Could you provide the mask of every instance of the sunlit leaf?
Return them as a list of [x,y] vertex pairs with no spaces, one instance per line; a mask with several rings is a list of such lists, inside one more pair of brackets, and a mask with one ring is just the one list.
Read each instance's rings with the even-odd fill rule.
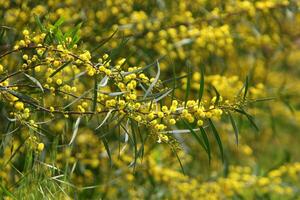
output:
[[28,78],[40,88],[43,93],[44,93],[44,90],[40,82],[35,78],[27,74],[23,74]]
[[111,114],[114,110],[112,109],[110,110],[109,110],[106,116],[103,120],[100,125],[99,125],[94,129],[96,130],[103,126],[103,125],[108,119]]
[[77,135],[79,126],[81,119],[81,117],[78,117],[74,125],[73,130],[72,136],[70,141],[68,145],[71,145],[74,141]]
[[158,60],[156,64],[157,64],[157,73],[153,82],[152,82],[144,95],[143,99],[145,99],[152,90],[155,85],[157,82],[159,78],[160,74],[160,66]]

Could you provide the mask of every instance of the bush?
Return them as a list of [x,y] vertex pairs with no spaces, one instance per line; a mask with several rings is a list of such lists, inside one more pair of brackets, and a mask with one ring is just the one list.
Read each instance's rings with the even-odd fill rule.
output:
[[140,1],[136,0],[116,1],[107,0],[99,1],[15,1],[0,1],[0,15],[2,23],[0,27],[0,123],[1,142],[0,177],[0,196],[6,199],[212,199],[296,199],[299,195],[299,174],[300,170],[297,135],[299,128],[299,71],[296,67],[299,63],[300,3],[292,0],[242,1],[188,1]]

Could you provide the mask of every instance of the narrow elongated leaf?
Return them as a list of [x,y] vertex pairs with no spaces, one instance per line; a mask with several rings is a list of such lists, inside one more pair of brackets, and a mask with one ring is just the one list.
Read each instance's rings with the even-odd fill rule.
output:
[[146,138],[143,138],[140,128],[141,127],[137,127],[141,142],[141,145],[139,150],[137,154],[139,158],[140,157],[142,162],[144,154],[144,146],[146,141],[148,137],[148,133],[145,137]]
[[57,28],[56,30],[55,28],[55,34],[54,34],[56,39],[58,40],[59,44],[63,44],[61,43],[65,42],[65,39],[63,34],[61,30],[59,29],[61,28]]
[[9,163],[11,163],[9,162],[13,159],[16,154],[20,152],[19,150],[21,149],[24,144],[25,146],[25,143],[29,137],[28,135],[23,142],[22,140],[22,143],[20,144],[19,145],[11,155],[7,161],[3,164],[2,165],[1,167],[3,168]]
[[235,108],[234,110],[237,112],[242,114],[246,116],[248,120],[256,131],[259,132],[259,129],[254,120],[254,117],[249,114],[244,110],[240,108],[240,109]]
[[[176,75],[173,75],[173,77],[162,81],[163,84],[170,83],[168,82],[173,82],[173,83],[180,80],[185,78],[189,76],[190,75],[188,74],[193,74],[191,73],[187,74],[180,76],[177,77]],[[174,85],[177,86],[175,88],[178,86]]]
[[8,192],[10,191],[6,189],[5,186],[4,187],[1,183],[0,185],[1,189],[3,193],[7,196],[8,196],[13,199],[18,199],[10,192]]
[[111,115],[112,111],[115,111],[113,109],[109,110],[109,111],[104,119],[100,125],[96,128],[94,129],[96,130],[100,128],[101,126],[102,128],[102,125],[106,122],[110,115]]
[[202,64],[200,68],[201,75],[200,84],[199,92],[198,101],[198,105],[199,107],[203,96],[204,90],[204,84],[205,82],[204,77],[205,79],[204,74],[204,65]]
[[42,32],[46,32],[46,28],[44,26],[41,22],[39,17],[35,14],[34,15],[35,21],[39,28]]
[[124,151],[126,147],[128,142],[129,136],[127,132],[125,132],[125,134],[124,143],[125,143],[123,147],[122,148],[119,153],[122,154]]
[[98,91],[97,86],[98,82],[97,84],[98,79],[97,81],[98,76],[96,75],[95,74],[94,81],[94,87],[93,102],[92,111],[94,112],[96,109],[97,103]]
[[249,83],[249,79],[247,75],[246,77],[245,84],[244,85],[245,89],[243,98],[245,101],[248,91]]
[[206,152],[208,155],[208,150],[199,136],[193,129],[190,125],[189,123],[184,120],[183,121],[185,125],[190,131],[193,136],[194,136],[197,141],[202,147]]
[[4,38],[5,29],[0,29],[0,41],[2,41],[3,36]]
[[294,108],[290,103],[288,99],[289,98],[281,97],[281,101],[285,104],[292,114],[293,114],[295,113],[295,109]]
[[107,85],[109,78],[108,76],[105,76],[100,82],[98,85],[98,89],[101,87],[105,87]]
[[169,90],[157,98],[154,99],[154,102],[157,102],[164,98],[168,95],[174,90],[172,89]]
[[131,129],[133,142],[134,148],[134,160],[133,165],[135,170],[136,162],[138,157],[137,150],[137,140],[136,136],[135,127],[137,127],[137,124],[133,122],[135,121],[131,120],[130,119]]
[[159,58],[155,61],[156,62],[151,63],[146,66],[142,68],[137,69],[129,72],[121,72],[121,75],[124,76],[128,75],[142,71],[144,71],[149,68],[153,66],[160,60],[165,57],[163,56]]
[[214,104],[215,106],[218,105],[220,99],[220,95],[216,88],[213,86],[212,86],[216,94],[216,99]]
[[128,92],[126,91],[122,92],[114,92],[108,93],[108,97],[109,96],[113,97],[122,95]]
[[71,145],[74,141],[77,135],[79,126],[81,119],[81,117],[78,117],[73,128],[73,131],[71,139],[68,145]]
[[50,76],[51,77],[52,77],[62,70],[63,69],[69,64],[72,62],[70,61],[69,61],[65,63],[56,69]]
[[54,23],[54,27],[58,27],[64,23],[64,19],[65,18],[61,17]]
[[231,113],[229,112],[228,111],[229,118],[231,122],[232,126],[234,130],[236,140],[236,144],[238,145],[238,141],[239,141],[238,137],[239,135],[239,131],[235,121]]
[[219,134],[214,124],[210,118],[209,120],[208,120],[213,133],[216,140],[218,144],[219,148],[221,154],[222,162],[224,162],[224,155],[222,142],[220,138]]
[[5,90],[8,92],[14,96],[15,96],[22,100],[28,101],[30,103],[37,103],[36,100],[31,97],[26,95],[13,90]]
[[41,84],[38,80],[31,76],[27,74],[23,74],[28,78],[40,88],[43,93],[44,93],[44,90]]
[[108,142],[106,138],[104,137],[102,140],[103,143],[106,151],[109,158],[110,165],[112,168],[112,161],[111,154]]
[[109,41],[110,40],[112,39],[114,35],[118,32],[118,29],[117,29],[108,37],[103,39],[100,43],[100,44],[95,47],[91,52],[93,53],[94,52]]
[[101,138],[103,138],[115,131],[115,129],[116,129],[121,126],[122,128],[122,123],[125,118],[125,116],[124,116],[119,120],[118,121],[118,122],[111,128],[105,133],[99,136]]
[[[162,133],[177,134],[191,133],[190,129],[176,129],[178,130],[165,131],[159,132]],[[194,132],[201,130],[198,128],[197,129],[193,129]]]
[[130,39],[128,38],[123,38],[121,42],[117,47],[118,48],[115,48],[111,51],[110,56],[111,60],[115,60],[120,54],[120,53],[126,49],[127,49],[126,46],[126,45]]
[[209,161],[209,165],[211,161],[211,150],[209,140],[205,131],[203,127],[200,127],[200,131],[205,145],[206,147]]
[[64,38],[71,37],[72,39],[71,43],[69,44],[68,45],[69,49],[71,47],[79,41],[80,37],[78,33],[78,32],[82,25],[82,22],[78,23],[75,27],[76,28],[71,29],[66,33],[65,34]]
[[171,149],[176,156],[177,159],[180,165],[182,173],[185,175],[185,172],[181,161],[178,154],[177,153],[176,149],[172,148]]
[[152,90],[155,85],[157,82],[159,78],[160,74],[160,66],[158,60],[157,63],[157,70],[158,70],[155,78],[153,82],[152,82],[147,90],[144,95],[143,99],[145,99]]
[[87,91],[86,91],[81,95],[75,99],[63,108],[65,109],[72,105],[81,99],[85,97],[83,96],[85,96],[89,93],[91,89]]
[[268,97],[266,98],[261,98],[250,101],[249,103],[253,103],[262,102],[275,100],[278,98],[274,97]]

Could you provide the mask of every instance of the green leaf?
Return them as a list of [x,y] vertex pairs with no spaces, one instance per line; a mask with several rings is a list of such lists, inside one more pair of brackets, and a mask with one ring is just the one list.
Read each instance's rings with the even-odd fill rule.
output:
[[215,138],[218,144],[219,148],[221,154],[222,162],[224,162],[224,155],[222,142],[220,138],[219,134],[214,124],[211,119],[208,119],[209,123]]
[[198,99],[198,106],[200,106],[200,103],[202,99],[204,91],[204,86],[205,82],[204,77],[205,79],[204,74],[205,67],[204,69],[204,64],[202,64],[200,68],[201,74],[200,85]]
[[4,169],[5,166],[9,163],[10,163],[10,162],[14,157],[15,156],[16,156],[18,152],[20,152],[21,147],[24,145],[25,145],[25,143],[29,137],[28,135],[24,140],[24,142],[23,140],[21,144],[19,144],[19,145],[11,155],[7,161],[3,164],[1,166],[1,170]]
[[2,41],[2,37],[3,38],[5,33],[5,29],[0,29],[0,41]]
[[155,66],[156,63],[163,58],[164,58],[163,56],[159,58],[155,61],[149,64],[144,67],[138,69],[128,72],[121,72],[121,75],[124,76],[136,73],[143,71],[144,71],[149,68],[153,66]]
[[278,99],[275,97],[265,97],[267,98],[263,98],[255,99],[249,102],[250,103],[264,102],[267,101],[272,101]]
[[72,62],[70,61],[67,62],[63,64],[54,71],[54,72],[49,76],[52,77],[62,70],[63,69],[69,64]]
[[102,79],[98,85],[97,87],[98,91],[100,87],[105,87],[107,85],[109,78],[110,77],[106,76],[103,78]]
[[64,19],[63,17],[60,17],[54,24],[53,26],[57,28],[63,24],[65,20]]
[[21,93],[17,92],[13,90],[5,90],[14,96],[18,97],[20,100],[24,100],[28,102],[29,103],[33,103],[33,104],[37,103],[36,100],[31,97]]
[[139,126],[138,128],[138,132],[140,136],[141,144],[141,146],[138,152],[138,157],[140,157],[142,161],[144,154],[144,147],[145,143],[148,138],[149,135],[147,134],[144,139],[141,133]]
[[178,161],[180,165],[182,173],[185,175],[185,172],[181,161],[178,154],[177,153],[176,149],[175,149],[171,147],[172,152],[175,154]]
[[216,100],[214,104],[215,106],[218,105],[220,99],[220,95],[216,88],[213,86],[212,87],[216,94]]
[[41,22],[39,16],[38,17],[35,13],[34,15],[35,21],[38,26],[40,30],[40,31],[45,32],[47,31],[45,27]]
[[132,139],[134,140],[132,140],[134,147],[134,160],[133,165],[135,170],[136,162],[138,157],[137,150],[137,140],[135,131],[135,127],[137,127],[137,125],[138,124],[134,123],[134,121],[130,119],[130,122],[132,134]]
[[121,42],[118,47],[113,49],[110,54],[110,58],[111,60],[115,60],[118,56],[119,54],[120,56],[121,51],[126,50],[124,49],[128,49],[126,47],[127,42],[128,44],[129,38],[123,38]]
[[211,150],[209,140],[205,131],[203,127],[200,127],[200,132],[202,136],[204,143],[206,147],[209,161],[209,165],[211,162]]
[[202,141],[200,137],[193,129],[190,125],[189,123],[184,120],[183,120],[185,127],[189,129],[190,133],[194,136],[197,141],[202,147],[206,152],[208,154],[209,154],[208,151],[208,150],[205,145]]
[[241,108],[239,109],[235,108],[234,110],[237,112],[242,114],[246,116],[248,120],[256,131],[259,132],[259,129],[254,120],[254,117],[249,114]]
[[279,98],[281,99],[281,101],[285,104],[292,114],[296,113],[295,112],[295,109],[294,108],[290,103],[288,99],[284,97]]
[[44,93],[44,90],[41,84],[38,80],[31,76],[25,73],[23,74],[28,78],[40,88],[43,93]]
[[79,126],[81,119],[81,117],[78,117],[74,125],[73,130],[72,136],[70,141],[68,145],[71,145],[74,141],[77,135]]
[[245,89],[244,93],[243,100],[245,100],[248,92],[249,83],[249,79],[247,75],[246,78],[246,80],[244,84]]
[[230,112],[228,112],[229,118],[231,122],[232,126],[234,130],[236,140],[236,144],[238,145],[238,141],[239,131],[235,121],[233,117]]
[[104,137],[103,136],[102,141],[103,143],[106,151],[109,158],[110,165],[112,168],[112,161],[111,154],[108,142],[106,138]]
[[[109,135],[115,131],[115,129],[116,129],[121,126],[123,129],[123,127],[122,123],[125,118],[125,116],[122,116],[120,120],[118,120],[116,124],[105,133],[99,136],[101,139],[107,136],[108,135]],[[101,131],[102,129],[99,130]],[[99,132],[99,131],[95,131],[98,132]]]
[[59,44],[63,44],[65,42],[65,38],[62,32],[58,27],[55,31],[54,36],[55,34],[55,37],[57,40]]
[[100,125],[99,125],[94,129],[96,130],[103,126],[103,125],[107,120],[111,114],[114,110],[112,109],[110,110],[109,110],[106,116],[103,120]]
[[166,97],[168,95],[174,90],[172,89],[170,89],[168,90],[158,97],[154,99],[154,102],[158,102],[162,99]]
[[99,76],[95,75],[94,80],[94,87],[93,102],[92,111],[94,112],[96,109],[97,104],[98,90],[98,83],[97,79],[98,77]]
[[110,40],[112,39],[114,35],[118,32],[118,29],[117,29],[108,37],[103,39],[99,45],[94,48],[91,52],[93,53],[94,52],[109,41]]
[[80,37],[78,33],[78,32],[80,29],[82,25],[82,22],[78,23],[75,27],[76,28],[71,29],[67,32],[66,32],[64,37],[67,38],[67,37],[71,37],[72,39],[71,43],[67,46],[70,48],[71,47],[79,41]]
[[158,60],[156,61],[157,63],[157,68],[158,70],[156,76],[154,80],[150,85],[146,92],[145,93],[143,97],[144,100],[152,90],[155,85],[157,82],[159,78],[160,74],[160,66]]
[[65,106],[64,107],[63,109],[65,109],[77,102],[81,99],[85,97],[91,90],[90,88],[88,91],[86,91],[81,95]]
[[[119,96],[124,94],[127,93],[128,93],[128,91],[125,91],[121,92],[115,92],[107,93],[108,96],[113,97]],[[102,93],[103,93],[103,92],[102,91]]]
[[1,189],[4,194],[14,199],[18,199],[10,192],[1,184],[0,185]]

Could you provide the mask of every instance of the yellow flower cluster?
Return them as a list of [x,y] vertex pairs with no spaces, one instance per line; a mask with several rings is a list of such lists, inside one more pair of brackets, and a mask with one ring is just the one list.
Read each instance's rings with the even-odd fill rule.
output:
[[[297,199],[299,195],[299,154],[296,134],[300,127],[299,94],[299,66],[300,4],[297,0],[189,0],[167,1],[113,0],[48,0],[43,2],[35,0],[0,0],[0,187],[0,197],[7,199],[33,198],[38,199],[72,199],[75,193],[78,199],[262,199]],[[224,149],[225,164],[216,158],[217,148]],[[261,134],[255,135],[249,125],[258,123]],[[289,160],[294,161],[274,168],[277,164]],[[217,133],[213,130],[212,122],[217,124]],[[201,76],[204,67],[204,85]],[[205,151],[199,151],[199,143]],[[266,99],[271,104],[263,104]],[[186,173],[180,172],[181,166]]]
[[[119,115],[127,117],[149,128],[159,142],[168,142],[172,132],[173,127],[178,121],[185,120],[191,124],[195,122],[199,126],[203,126],[206,119],[212,119],[219,120],[224,110],[231,110],[240,104],[236,103],[222,102],[222,96],[216,105],[216,96],[209,101],[189,100],[185,102],[178,100],[173,100],[170,105],[161,105],[157,99],[160,98],[159,94],[169,89],[162,86],[161,81],[149,77],[142,71],[142,67],[128,67],[125,65],[126,59],[120,59],[114,65],[107,54],[98,59],[98,63],[93,63],[91,53],[86,50],[80,52],[74,47],[70,49],[67,48],[67,43],[52,45],[37,43],[36,38],[45,38],[44,33],[38,35],[30,34],[28,30],[23,30],[24,40],[20,40],[15,47],[13,51],[21,52],[24,62],[21,69],[16,69],[20,73],[31,73],[33,69],[37,77],[27,76],[35,85],[8,85],[13,90],[1,92],[6,102],[11,101],[9,97],[13,98],[15,111],[11,115],[18,116],[20,120],[24,119],[28,120],[30,112],[45,111],[51,114],[63,114],[67,119],[70,114],[85,115],[93,115],[104,113],[108,114],[113,112]],[[32,95],[32,100],[29,102],[20,99],[13,94],[21,92],[28,87],[33,88],[38,91],[42,89],[42,95]],[[93,83],[89,81],[89,77],[95,77],[95,83],[96,87],[93,92]],[[36,102],[43,97],[46,106],[40,105]],[[14,80],[15,77],[8,77],[7,81]],[[148,97],[149,92],[157,96]],[[145,92],[142,91],[145,87],[149,89]],[[21,45],[22,41],[26,41],[24,45]],[[113,91],[113,87],[117,87],[117,90]],[[36,55],[32,49],[37,51]],[[107,83],[112,82],[113,86]],[[30,109],[26,107],[30,105]]]
[[292,182],[297,182],[299,178],[300,167],[299,163],[293,163],[284,165],[277,169],[271,171],[265,176],[260,176],[255,174],[250,167],[234,166],[229,166],[229,171],[227,176],[214,179],[206,182],[191,178],[171,169],[163,168],[153,165],[152,172],[156,180],[169,185],[168,187],[173,188],[174,193],[170,193],[170,198],[181,199],[189,198],[194,199],[222,199],[233,198],[236,196],[252,199],[255,191],[258,195],[271,194],[272,197],[282,197],[292,198],[297,192],[293,187],[289,185]]

